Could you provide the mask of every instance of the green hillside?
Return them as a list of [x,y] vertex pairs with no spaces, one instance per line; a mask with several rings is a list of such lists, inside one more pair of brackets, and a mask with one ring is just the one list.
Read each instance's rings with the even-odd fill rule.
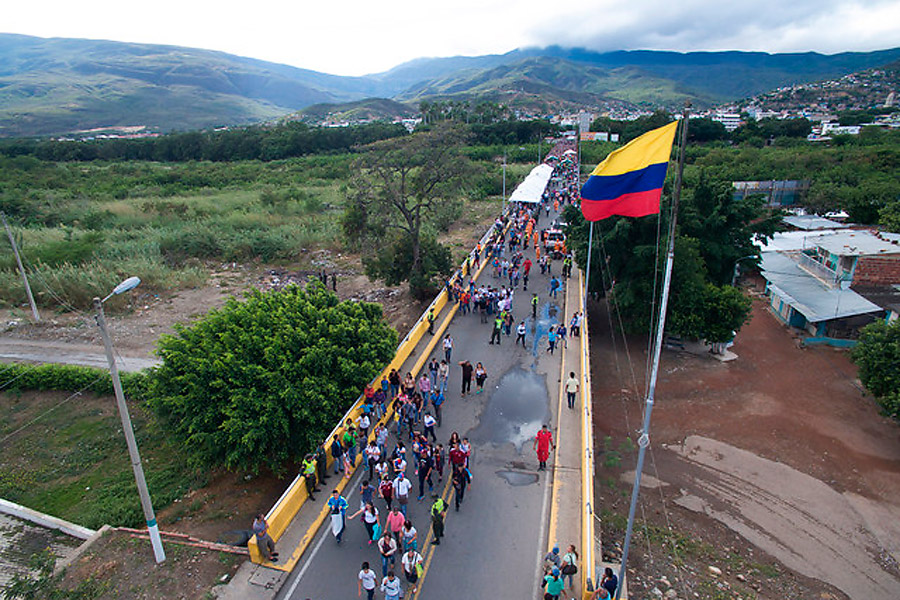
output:
[[653,106],[681,104],[688,99],[701,106],[708,104],[713,100],[709,95],[690,91],[674,81],[652,75],[638,68],[628,67],[609,69],[581,64],[566,60],[546,57],[534,57],[520,60],[514,63],[482,70],[472,69],[458,72],[414,87],[399,95],[398,98],[411,101],[437,97],[443,98],[461,96],[499,99],[505,96],[521,99],[521,95],[537,95],[545,102],[592,106],[600,102],[617,100],[631,104]]
[[381,98],[368,98],[363,100],[344,103],[325,103],[312,105],[300,111],[299,116],[305,121],[320,122],[328,118],[339,121],[391,120],[395,118],[401,118],[414,117],[418,112],[418,108],[392,100]]
[[900,49],[864,53],[820,54],[773,54],[745,52],[691,52],[626,51],[598,53],[578,48],[526,48],[499,55],[415,59],[385,72],[361,77],[343,77],[219,52],[171,46],[0,34],[0,137],[55,135],[87,130],[138,127],[161,132],[246,124],[279,118],[313,106],[302,118],[377,119],[404,116],[423,99],[487,100],[524,110],[580,109],[611,105],[675,108],[690,100],[698,107],[748,97],[790,84],[820,81],[887,64],[900,58]]

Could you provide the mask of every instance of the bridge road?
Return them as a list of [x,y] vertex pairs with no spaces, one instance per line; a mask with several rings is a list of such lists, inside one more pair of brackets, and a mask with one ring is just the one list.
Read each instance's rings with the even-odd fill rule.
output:
[[[547,327],[563,319],[564,291],[555,300],[548,297],[550,275],[542,275],[536,263],[532,269],[528,293],[519,285],[512,308],[517,323],[525,319],[528,330],[526,347],[514,346],[515,325],[511,337],[504,336],[500,345],[489,345],[491,323],[481,324],[479,314],[456,315],[447,331],[455,341],[442,427],[437,429],[438,441],[446,446],[452,431],[469,438],[473,448],[469,466],[474,478],[458,513],[451,507],[446,518],[446,536],[440,546],[431,546],[429,508],[432,501],[428,494],[423,502],[410,501],[409,516],[419,533],[419,550],[426,559],[426,571],[417,595],[404,594],[407,599],[438,600],[453,598],[536,598],[540,560],[546,548],[546,527],[549,504],[549,473],[539,472],[531,441],[543,422],[555,427],[556,403],[559,397],[560,351],[552,356],[547,353]],[[338,546],[326,522],[276,598],[321,600],[356,597],[357,574],[363,561],[368,561],[380,578],[381,560],[376,548],[367,544],[365,531],[358,518],[348,522],[342,544]],[[460,396],[461,371],[458,362],[463,360],[483,363],[489,375],[482,393]],[[368,474],[359,468],[346,495],[353,512],[359,507],[359,483]],[[499,287],[504,281],[494,277],[487,267],[478,281]],[[540,300],[537,320],[531,318],[531,292],[537,292]],[[449,468],[445,468],[444,485],[437,488],[449,499]],[[407,472],[417,491],[418,483],[411,465]],[[553,272],[559,276],[562,262],[554,261]],[[444,351],[438,346],[433,355],[440,360]],[[377,500],[383,524],[384,502]],[[392,448],[397,438],[392,434],[387,446]],[[562,547],[576,540],[559,541]],[[396,572],[403,579],[398,559]]]

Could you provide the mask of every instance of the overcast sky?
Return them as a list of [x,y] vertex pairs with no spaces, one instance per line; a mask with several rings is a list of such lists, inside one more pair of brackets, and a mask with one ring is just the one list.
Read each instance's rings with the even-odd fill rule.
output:
[[600,51],[623,49],[690,50],[753,50],[773,52],[816,51],[826,53],[875,50],[900,46],[900,0],[757,0],[751,3],[734,0],[381,0],[290,0],[221,1],[193,0],[160,0],[138,3],[115,0],[34,0],[5,3],[0,31],[48,37],[70,37],[167,44],[210,49],[341,75],[358,75],[383,71],[413,58],[503,53],[519,47],[552,45],[581,46]]

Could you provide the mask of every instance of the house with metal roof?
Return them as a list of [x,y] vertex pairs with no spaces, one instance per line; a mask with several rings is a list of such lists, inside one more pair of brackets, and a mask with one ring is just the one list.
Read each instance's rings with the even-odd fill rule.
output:
[[890,297],[900,283],[900,235],[867,230],[841,230],[824,232],[818,235],[795,235],[777,234],[771,244],[762,248],[760,270],[766,281],[766,293],[773,311],[786,323],[821,338],[855,338],[859,328],[877,319],[889,319],[893,312],[893,300],[885,307],[873,301]]

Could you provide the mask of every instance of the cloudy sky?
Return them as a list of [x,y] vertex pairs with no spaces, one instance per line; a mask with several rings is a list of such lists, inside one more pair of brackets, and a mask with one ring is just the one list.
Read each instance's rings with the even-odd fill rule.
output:
[[168,44],[212,49],[340,75],[359,75],[382,71],[417,57],[503,53],[519,47],[552,45],[579,46],[601,51],[622,49],[693,50],[753,50],[773,52],[816,51],[826,53],[875,50],[900,46],[900,0],[757,0],[751,3],[734,0],[401,0],[363,1],[257,0],[253,1],[161,0],[141,4],[119,0],[35,0],[4,5],[0,31],[48,37],[71,37]]

